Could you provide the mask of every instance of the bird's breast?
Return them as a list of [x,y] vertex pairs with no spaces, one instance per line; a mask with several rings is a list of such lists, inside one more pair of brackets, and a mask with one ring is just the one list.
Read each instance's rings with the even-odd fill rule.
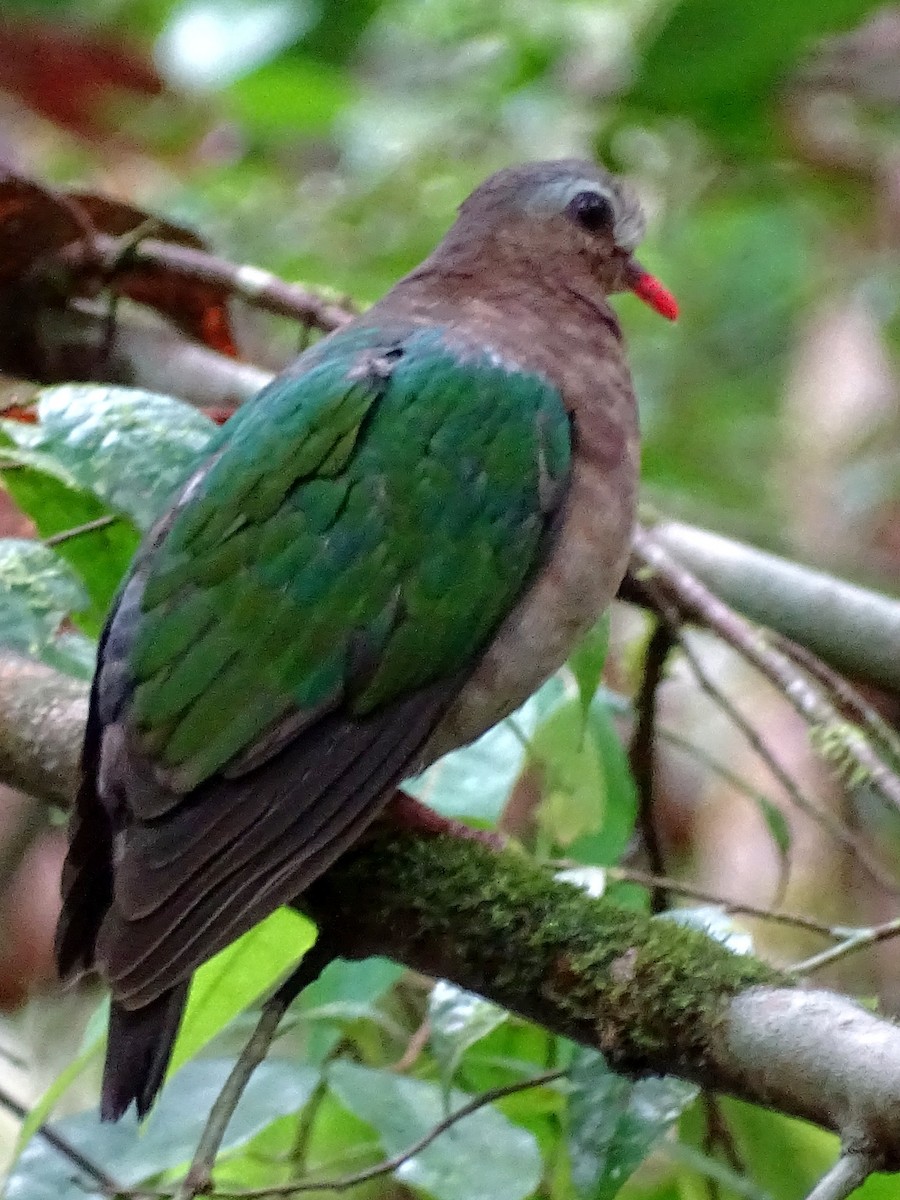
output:
[[556,531],[543,562],[482,656],[458,698],[428,743],[425,756],[429,763],[456,746],[465,745],[516,708],[562,665],[576,644],[610,603],[625,572],[635,514],[639,457],[636,408],[629,374],[620,353],[599,359],[595,356],[571,357],[562,378],[564,395],[573,419],[573,463],[570,483]]

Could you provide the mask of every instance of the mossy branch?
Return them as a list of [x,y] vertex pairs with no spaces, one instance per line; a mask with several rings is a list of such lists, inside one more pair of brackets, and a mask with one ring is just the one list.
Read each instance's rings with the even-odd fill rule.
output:
[[[900,1029],[835,994],[792,987],[789,978],[753,958],[737,956],[701,933],[591,897],[513,851],[499,853],[473,840],[398,829],[383,821],[304,895],[303,903],[319,923],[328,944],[349,958],[381,953],[420,971],[449,979],[566,1036],[602,1050],[617,1069],[631,1073],[672,1073],[712,1088],[810,1120],[840,1133],[847,1149],[884,1169],[900,1169]],[[73,792],[87,688],[46,668],[9,655],[0,661],[0,777],[30,784],[33,792],[61,801]]]

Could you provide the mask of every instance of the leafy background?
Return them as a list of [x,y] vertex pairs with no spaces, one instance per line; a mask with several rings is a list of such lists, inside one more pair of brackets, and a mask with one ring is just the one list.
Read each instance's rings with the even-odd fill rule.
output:
[[[460,200],[487,172],[522,158],[597,155],[635,179],[652,220],[642,258],[680,297],[684,317],[671,329],[626,296],[620,300],[643,412],[645,497],[649,505],[891,588],[899,566],[897,352],[900,345],[900,12],[853,0],[789,0],[767,7],[726,0],[321,0],[6,0],[0,7],[0,156],[21,171],[115,195],[197,228],[223,254],[366,303],[432,249]],[[451,1200],[751,1197],[800,1197],[836,1152],[826,1134],[734,1102],[715,1106],[674,1080],[627,1082],[610,1075],[601,1059],[465,993],[377,961],[334,965],[294,1006],[273,1054],[256,1075],[229,1129],[216,1183],[223,1188],[271,1186],[305,1173],[334,1178],[400,1152],[471,1095],[556,1067],[571,1068],[568,1079],[503,1099],[464,1120],[393,1174],[354,1189],[359,1195],[419,1195]],[[30,1200],[91,1194],[34,1129],[52,1113],[56,1128],[132,1186],[172,1179],[190,1156],[207,1110],[250,1027],[253,1005],[315,936],[302,917],[281,911],[199,972],[168,1087],[140,1138],[134,1126],[100,1127],[93,1113],[105,1022],[102,1000],[91,988],[63,995],[52,985],[47,954],[62,836],[26,799],[9,797],[0,824],[5,899],[0,977],[0,1079],[34,1106],[24,1126],[2,1125],[8,1196]],[[0,421],[0,473],[22,516],[7,512],[0,548],[0,641],[80,677],[89,675],[101,617],[140,535],[210,433],[209,421],[174,398],[78,384],[41,390],[38,425]],[[635,616],[620,610],[513,719],[414,783],[415,791],[443,813],[512,831],[540,856],[567,859],[576,884],[595,887],[633,849],[637,802],[622,743],[646,630]],[[851,868],[785,804],[721,718],[701,702],[676,669],[666,689],[664,728],[679,732],[662,759],[659,820],[669,867],[722,894],[768,903],[789,866],[788,902],[847,920],[875,919],[884,898],[845,885]],[[806,785],[828,796],[799,728],[732,662],[705,646],[711,668],[740,695],[779,754]],[[296,350],[296,328],[236,313],[244,353],[274,369]],[[888,948],[833,981],[896,1006],[896,958]],[[682,746],[685,738],[744,776],[746,797]],[[896,848],[898,833],[856,796],[854,817]],[[785,960],[800,946],[754,928],[758,946]],[[50,546],[33,541],[91,521],[100,527]],[[647,904],[641,889],[612,884],[630,903]],[[870,1179],[865,1196],[890,1195],[890,1186]]]

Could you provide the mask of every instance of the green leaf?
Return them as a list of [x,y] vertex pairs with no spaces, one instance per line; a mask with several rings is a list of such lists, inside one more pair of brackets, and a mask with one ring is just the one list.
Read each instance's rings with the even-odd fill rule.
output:
[[34,657],[43,657],[56,641],[62,621],[72,613],[84,608],[89,603],[84,587],[75,572],[49,548],[34,540],[0,537],[0,644]]
[[[79,1077],[96,1061],[104,1045],[106,1020],[101,1030],[96,1028],[95,1033],[75,1059],[69,1063],[31,1108],[20,1129],[13,1152],[12,1159],[13,1164],[17,1161],[39,1126],[46,1122],[58,1102]],[[104,1005],[104,1010],[108,1012],[108,1005]]]
[[447,981],[439,980],[430,991],[428,1006],[428,1018],[430,1029],[430,1048],[441,1069],[444,1084],[448,1088],[466,1051],[509,1018],[509,1013],[475,994],[464,990]]
[[669,1077],[656,1077],[632,1081],[612,1073],[599,1053],[580,1047],[575,1054],[570,1074],[569,1125],[569,1146],[572,1180],[578,1195],[586,1200],[608,1200],[615,1195],[657,1141],[674,1123],[699,1092],[695,1085]]
[[[106,613],[138,545],[139,533],[129,521],[119,520],[111,525],[64,540],[56,546],[56,553],[76,570],[88,593],[88,604],[78,613],[73,615],[84,631],[96,637],[102,628]],[[107,515],[108,511],[102,502],[89,493],[66,482],[66,473],[53,474],[47,469],[25,466],[2,472],[3,485],[16,503],[35,523],[41,536],[46,537],[87,524]],[[9,460],[7,450],[0,452],[0,462]]]
[[633,831],[637,810],[637,798],[626,757],[602,693],[592,702],[585,722],[580,700],[572,700],[561,706],[537,729],[531,742],[532,754],[543,770],[543,798],[539,813],[540,825],[552,842],[565,848],[569,856],[588,863],[606,865],[615,862],[623,852]]
[[240,119],[251,124],[258,133],[274,133],[289,134],[294,139],[303,134],[326,134],[335,119],[353,99],[352,80],[344,72],[312,59],[292,55],[283,57],[244,77],[231,86],[228,93],[229,106]]
[[[95,1111],[62,1119],[52,1126],[91,1160],[106,1168],[122,1185],[133,1188],[167,1170],[171,1170],[190,1160],[213,1104],[234,1065],[234,1060],[210,1059],[190,1063],[169,1082],[141,1130],[132,1112],[116,1124],[101,1123]],[[316,1069],[271,1059],[257,1067],[228,1126],[222,1148],[226,1152],[242,1146],[273,1121],[289,1113],[295,1113],[306,1104],[320,1076]],[[39,1135],[31,1139],[7,1181],[6,1200],[83,1200],[101,1195],[71,1162]]]
[[202,966],[194,975],[186,1010],[173,1051],[171,1071],[175,1071],[191,1058],[245,1008],[264,993],[293,966],[315,941],[315,928],[310,921],[292,909],[280,908]]
[[770,156],[780,87],[819,36],[850,28],[872,10],[869,0],[793,0],[789,3],[767,6],[764,12],[749,4],[723,5],[720,0],[684,0],[673,6],[663,25],[648,24],[650,43],[644,48],[636,81],[627,99],[652,113],[692,119],[730,150]]
[[496,823],[527,760],[529,738],[538,725],[564,701],[565,689],[561,677],[557,674],[549,680],[511,716],[494,727],[470,745],[447,754],[424,773],[402,783],[405,790],[447,817],[476,819],[492,825]]
[[[420,1189],[439,1200],[470,1200],[476,1196],[491,1200],[522,1200],[533,1193],[541,1179],[541,1158],[533,1135],[513,1124],[490,1104],[455,1123],[426,1148],[403,1164],[393,1175],[400,1183]],[[432,1084],[346,1062],[336,1062],[327,1073],[330,1087],[344,1107],[377,1130],[385,1155],[400,1154],[428,1133],[446,1117],[441,1090]],[[451,1111],[470,1101],[471,1097],[454,1089],[449,1096]]]
[[568,665],[574,676],[578,687],[583,715],[586,721],[588,711],[600,685],[601,674],[606,660],[609,644],[609,615],[607,612],[592,628],[582,640],[568,659]]
[[[98,498],[106,509],[128,516],[139,529],[147,531],[177,487],[200,458],[216,428],[212,421],[193,407],[166,396],[136,389],[90,384],[69,384],[41,390],[36,407],[36,424],[2,421],[2,427],[16,447],[40,456],[68,474],[70,484]],[[69,519],[68,526],[80,523]]]
[[[840,1152],[839,1140],[835,1135],[813,1125],[770,1110],[720,1097],[718,1101],[720,1112],[742,1166],[742,1172],[756,1184],[757,1192],[764,1191],[767,1200],[794,1200],[811,1192],[816,1182],[835,1162]],[[701,1111],[694,1109],[687,1112],[682,1123],[682,1136],[690,1139],[694,1146],[703,1145],[707,1124]],[[881,1194],[886,1199],[896,1194],[896,1178],[876,1175],[858,1192],[853,1193],[853,1200],[875,1200],[881,1190],[877,1187],[869,1191],[871,1182],[883,1179],[888,1186]],[[677,1144],[672,1148],[679,1160],[682,1156]]]
[[320,1065],[340,1038],[341,1025],[375,1013],[377,1003],[404,973],[403,968],[384,958],[373,957],[354,962],[339,959],[331,963],[317,980],[306,988],[292,1007],[291,1014],[309,1025],[304,1048],[306,1061]]
[[779,806],[762,794],[754,792],[752,798],[757,805],[778,851],[784,869],[787,865],[792,843],[791,831],[785,814]]

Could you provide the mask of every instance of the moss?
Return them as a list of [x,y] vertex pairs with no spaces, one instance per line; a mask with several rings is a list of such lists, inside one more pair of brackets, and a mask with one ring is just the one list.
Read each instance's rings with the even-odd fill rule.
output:
[[728,998],[756,984],[786,985],[790,980],[758,960],[734,954],[704,934],[663,919],[647,917],[605,899],[593,899],[512,851],[499,854],[479,843],[454,837],[379,832],[342,860],[307,894],[314,914],[345,953],[383,953],[422,971],[447,977],[561,1033],[604,1050],[613,1065],[632,1072],[684,1069],[690,1075],[702,1068]]

